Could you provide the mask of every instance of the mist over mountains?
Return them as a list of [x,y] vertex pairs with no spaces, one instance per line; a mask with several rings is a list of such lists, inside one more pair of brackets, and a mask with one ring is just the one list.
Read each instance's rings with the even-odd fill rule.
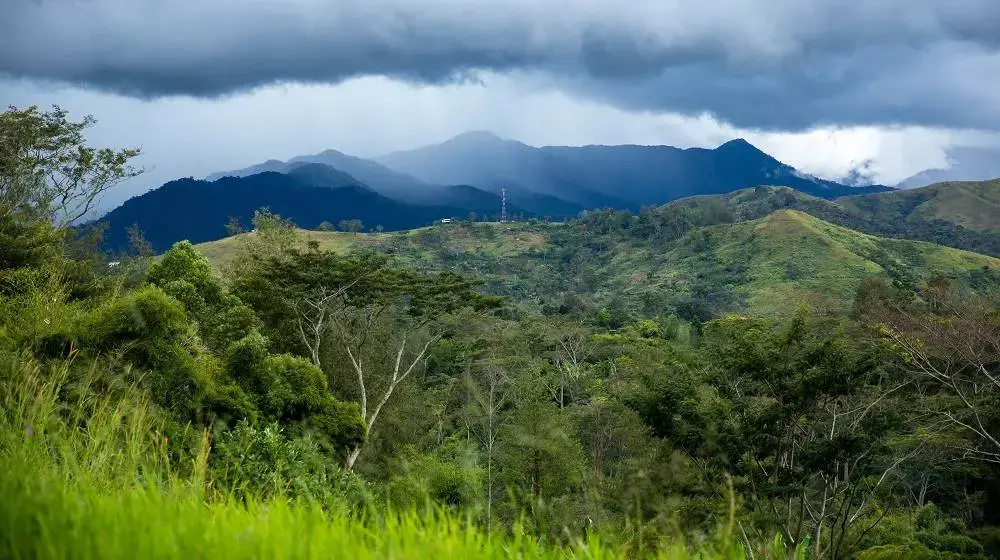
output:
[[732,140],[713,149],[631,145],[548,146],[535,147],[483,131],[467,132],[441,143],[369,159],[358,158],[332,149],[283,161],[270,160],[242,169],[215,172],[202,180],[178,179],[130,200],[101,219],[109,225],[105,237],[107,246],[120,249],[127,242],[126,227],[137,225],[157,251],[183,238],[196,242],[224,237],[226,220],[233,217],[248,225],[256,208],[267,207],[306,228],[346,219],[361,219],[369,229],[378,225],[387,230],[419,227],[443,218],[499,219],[501,189],[507,189],[509,215],[518,218],[565,219],[587,209],[606,208],[633,210],[695,195],[722,194],[757,185],[787,186],[816,197],[830,199],[849,195],[890,191],[889,186],[852,186],[807,175],[775,159],[743,139]]
[[1000,178],[1000,148],[977,146],[960,146],[947,151],[950,165],[946,168],[938,168],[925,170],[905,179],[896,185],[897,188],[906,189],[924,186],[945,181],[985,181]]

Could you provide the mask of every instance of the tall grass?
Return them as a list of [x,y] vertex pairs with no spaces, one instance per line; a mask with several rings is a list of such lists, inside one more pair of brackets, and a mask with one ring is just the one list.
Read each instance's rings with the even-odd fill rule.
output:
[[[23,355],[0,362],[0,557],[20,559],[77,558],[208,558],[217,559],[240,558],[511,558],[534,559],[573,558],[596,559],[631,557],[629,549],[606,546],[597,535],[565,546],[547,546],[519,528],[504,536],[490,535],[459,516],[444,512],[387,511],[362,517],[285,499],[237,500],[212,491],[207,469],[209,447],[207,435],[192,465],[172,465],[157,417],[141,391],[123,382],[112,390],[95,390],[94,384],[127,377],[84,368],[84,374],[74,374],[70,361],[45,366]],[[666,559],[745,559],[742,549],[729,538],[726,545],[694,554],[681,545],[664,547],[655,557]],[[769,557],[784,557],[780,544]]]

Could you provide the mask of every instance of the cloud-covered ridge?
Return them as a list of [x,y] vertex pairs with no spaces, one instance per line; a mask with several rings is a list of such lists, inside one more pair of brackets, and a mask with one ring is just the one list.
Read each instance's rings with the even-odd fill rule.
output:
[[738,126],[771,129],[801,129],[824,124],[892,123],[1000,130],[1000,3],[995,0],[772,0],[766,3],[752,0],[631,0],[495,0],[488,3],[463,0],[171,0],[6,0],[0,23],[0,73],[15,77],[62,81],[143,98],[177,95],[214,97],[282,81],[333,83],[360,75],[384,75],[422,83],[442,83],[474,75],[476,71],[524,74],[525,78],[630,109],[714,114]]

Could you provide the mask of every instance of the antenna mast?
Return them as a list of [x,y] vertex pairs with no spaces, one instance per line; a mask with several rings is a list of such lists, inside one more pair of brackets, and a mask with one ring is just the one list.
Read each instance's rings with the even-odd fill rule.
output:
[[501,216],[500,220],[502,223],[507,221],[507,203],[506,190],[503,186],[501,190],[502,192],[502,201]]

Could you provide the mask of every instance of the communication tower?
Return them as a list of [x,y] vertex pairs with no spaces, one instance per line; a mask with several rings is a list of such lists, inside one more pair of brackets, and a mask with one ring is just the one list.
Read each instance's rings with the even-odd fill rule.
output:
[[502,224],[507,221],[507,202],[506,191],[505,187],[502,187],[501,192],[502,203],[501,212],[501,216],[500,220]]

